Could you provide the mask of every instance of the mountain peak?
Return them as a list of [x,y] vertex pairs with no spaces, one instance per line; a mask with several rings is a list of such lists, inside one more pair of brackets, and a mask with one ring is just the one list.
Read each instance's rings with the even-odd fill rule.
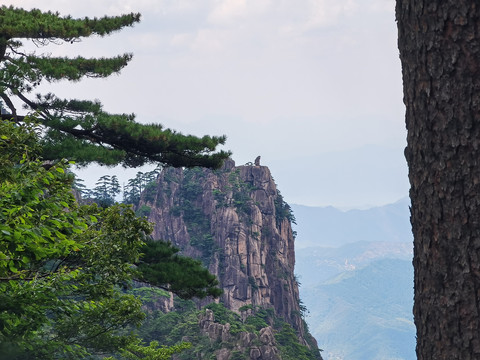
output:
[[257,164],[236,165],[230,158],[219,171],[201,168],[183,169],[166,168],[160,174],[154,187],[145,191],[138,207],[148,209],[148,219],[154,223],[153,238],[171,242],[181,249],[182,254],[202,260],[212,274],[216,275],[224,292],[220,299],[227,309],[238,312],[246,306],[273,310],[274,314],[292,326],[303,344],[313,341],[305,330],[301,312],[298,284],[294,274],[295,257],[293,232],[291,225],[293,214],[278,190],[268,167]]

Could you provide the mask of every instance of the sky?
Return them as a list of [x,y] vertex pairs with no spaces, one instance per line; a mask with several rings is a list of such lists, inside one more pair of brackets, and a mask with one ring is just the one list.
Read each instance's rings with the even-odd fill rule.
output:
[[[62,55],[96,57],[133,53],[133,60],[120,74],[104,79],[89,79],[73,84],[62,82],[42,87],[42,91],[52,91],[61,98],[100,99],[106,111],[114,113],[135,113],[139,122],[158,123],[185,134],[227,136],[226,150],[231,150],[237,166],[252,161],[261,154],[261,164],[269,167],[280,191],[288,203],[315,206],[333,206],[341,208],[362,208],[394,202],[408,195],[408,172],[403,153],[406,143],[401,72],[397,46],[397,32],[394,13],[395,0],[71,0],[3,0],[1,4],[55,11],[75,17],[89,17],[137,12],[143,14],[141,23],[103,38],[87,38],[78,43],[55,45],[36,51]],[[93,166],[76,172],[91,188],[102,174],[118,174],[121,183],[132,177],[139,169],[110,169]]]

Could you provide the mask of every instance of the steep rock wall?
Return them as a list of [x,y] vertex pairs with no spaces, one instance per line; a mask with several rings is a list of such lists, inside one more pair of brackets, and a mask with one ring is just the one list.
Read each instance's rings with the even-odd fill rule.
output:
[[283,200],[267,167],[256,165],[235,166],[234,160],[227,160],[222,170],[214,171],[203,169],[164,169],[158,177],[155,188],[151,188],[144,192],[139,207],[148,213],[148,219],[155,224],[153,238],[169,241],[181,249],[184,255],[201,259],[213,274],[217,276],[224,291],[220,300],[229,310],[237,311],[243,306],[248,305],[274,309],[276,315],[281,317],[295,329],[304,343],[304,330],[300,314],[298,285],[294,276],[295,255],[294,250],[294,240],[290,221],[292,216],[289,207]]

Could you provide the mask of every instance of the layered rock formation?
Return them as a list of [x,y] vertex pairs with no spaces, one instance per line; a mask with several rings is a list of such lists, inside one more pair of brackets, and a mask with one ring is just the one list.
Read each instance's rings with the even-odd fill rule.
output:
[[295,329],[301,341],[306,344],[300,306],[298,286],[294,274],[295,255],[294,250],[294,239],[291,226],[292,215],[289,207],[283,200],[267,167],[256,165],[235,166],[234,160],[228,160],[221,170],[215,171],[197,168],[188,170],[168,168],[163,170],[157,179],[156,186],[145,191],[138,207],[148,214],[148,219],[155,224],[154,238],[169,241],[181,249],[184,255],[201,259],[211,272],[217,276],[224,291],[220,300],[229,310],[238,311],[243,306],[270,308],[274,310],[275,315],[282,318]]
[[[251,359],[274,360],[281,360],[272,328],[270,325],[260,330],[259,334],[249,333],[243,332],[237,335],[237,350],[249,349],[248,355]],[[213,341],[218,341],[227,342],[231,340],[230,328],[230,324],[223,325],[215,322],[213,311],[207,309],[205,315],[200,320],[200,329]],[[233,351],[226,348],[221,348],[215,354],[217,360],[229,360]]]

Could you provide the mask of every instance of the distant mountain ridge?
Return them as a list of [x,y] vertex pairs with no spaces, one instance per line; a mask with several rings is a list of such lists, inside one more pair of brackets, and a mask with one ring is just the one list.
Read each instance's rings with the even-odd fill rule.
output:
[[313,246],[336,247],[355,242],[406,242],[411,243],[413,238],[409,222],[409,198],[403,198],[395,203],[363,210],[356,210],[342,211],[333,207],[314,207],[292,204],[291,207],[295,216],[297,225],[293,229],[297,231],[296,244],[297,248]]
[[[311,332],[319,339],[325,350],[324,359],[331,359],[360,360],[371,359],[383,360],[392,359],[415,360],[415,329],[412,313],[413,289],[413,268],[410,261],[397,259],[383,259],[374,261],[362,269],[342,273],[318,286],[306,287],[302,290],[302,298],[311,310],[308,319]],[[316,306],[310,306],[314,302]]]
[[295,268],[303,288],[320,284],[341,273],[360,269],[368,265],[373,261],[384,259],[398,259],[411,262],[413,254],[413,244],[405,242],[404,243],[386,242],[356,242],[343,245],[337,248],[327,247],[309,247],[296,250],[296,264]]
[[396,203],[364,210],[341,211],[332,207],[312,207],[292,205],[297,224],[293,229],[297,232],[295,269],[301,285],[300,294],[302,301],[310,311],[307,320],[311,333],[325,350],[322,354],[325,360],[415,360],[415,330],[412,311],[413,303],[413,240],[409,220],[409,199],[402,199]]

